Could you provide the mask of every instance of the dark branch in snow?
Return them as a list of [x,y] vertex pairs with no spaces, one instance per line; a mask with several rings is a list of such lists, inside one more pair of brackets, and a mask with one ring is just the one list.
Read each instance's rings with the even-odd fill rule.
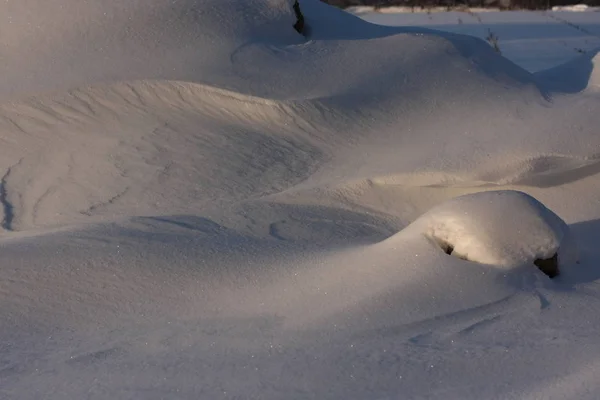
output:
[[293,6],[294,11],[297,19],[296,23],[294,25],[294,29],[299,33],[303,35],[305,22],[298,0],[296,0]]
[[8,199],[8,195],[6,186],[7,184],[7,180],[10,175],[13,168],[18,165],[21,161],[18,162],[18,163],[8,168],[6,172],[2,177],[0,181],[0,202],[3,209],[4,217],[1,224],[2,228],[8,231],[12,230],[12,222],[14,218],[14,208],[12,204]]

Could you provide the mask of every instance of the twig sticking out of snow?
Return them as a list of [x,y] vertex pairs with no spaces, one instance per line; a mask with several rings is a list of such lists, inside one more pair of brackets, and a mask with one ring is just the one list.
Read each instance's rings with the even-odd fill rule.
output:
[[486,39],[494,49],[494,50],[500,54],[501,54],[501,50],[499,46],[499,38],[495,33],[490,30],[492,29],[488,29],[488,35]]

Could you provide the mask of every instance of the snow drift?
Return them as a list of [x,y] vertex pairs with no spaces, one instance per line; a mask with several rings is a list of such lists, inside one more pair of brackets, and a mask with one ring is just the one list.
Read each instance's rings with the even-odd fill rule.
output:
[[471,261],[503,267],[513,267],[528,263],[532,264],[539,260],[549,259],[557,255],[560,263],[570,264],[576,261],[576,250],[567,225],[558,216],[531,197],[521,192],[511,191],[491,191],[458,197],[433,209],[418,219],[407,229],[420,231],[435,242],[448,253]]
[[[5,230],[17,230],[134,215],[205,214],[219,219],[225,205],[290,189],[344,186],[366,181],[417,186],[439,185],[522,184],[530,186],[552,186],[596,172],[599,140],[595,130],[597,116],[573,101],[554,98],[555,108],[537,78],[495,53],[487,44],[474,38],[413,28],[402,29],[376,26],[314,0],[301,2],[309,31],[309,41],[293,29],[295,18],[289,1],[183,1],[148,6],[147,2],[107,3],[85,7],[78,2],[37,3],[31,1],[2,4],[13,23],[3,26],[1,53],[5,75],[0,92],[13,99],[0,105],[0,121],[6,141],[0,150],[0,169],[5,172]],[[64,9],[73,9],[74,22],[64,23]],[[581,140],[571,140],[566,133],[577,127]],[[412,148],[411,152],[398,157],[398,148]]]
[[[392,396],[475,399],[509,395],[537,397],[558,374],[557,389],[579,394],[578,378],[597,394],[595,380],[568,375],[595,362],[596,336],[594,287],[596,254],[584,239],[582,263],[552,282],[536,270],[504,269],[447,256],[423,234],[447,212],[473,212],[473,235],[488,249],[480,254],[455,243],[455,252],[481,255],[478,261],[510,265],[563,250],[569,230],[560,219],[524,195],[505,195],[505,201],[487,204],[494,194],[456,199],[413,222],[429,209],[459,195],[514,185],[534,196],[571,224],[573,235],[594,230],[597,215],[599,98],[586,94],[560,94],[477,39],[424,29],[378,27],[315,0],[300,1],[307,25],[306,37],[295,32],[292,0],[228,0],[126,1],[25,0],[0,4],[0,69],[4,77],[0,85],[0,197],[3,233],[0,244],[0,393],[3,398],[211,398],[384,398]],[[531,358],[552,368],[530,369]],[[478,223],[490,214],[495,222],[489,228]],[[507,223],[521,231],[518,235],[506,234]],[[488,372],[499,368],[514,375]]]

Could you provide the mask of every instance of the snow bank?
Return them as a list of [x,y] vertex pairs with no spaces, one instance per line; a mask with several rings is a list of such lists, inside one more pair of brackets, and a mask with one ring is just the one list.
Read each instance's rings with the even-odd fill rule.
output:
[[514,191],[488,191],[462,196],[444,203],[434,208],[415,221],[407,230],[418,230],[435,242],[448,253],[471,261],[508,268],[526,264],[532,264],[539,259],[549,259],[558,254],[559,263],[567,265],[574,262],[576,251],[567,225],[555,214],[534,198],[522,192]]

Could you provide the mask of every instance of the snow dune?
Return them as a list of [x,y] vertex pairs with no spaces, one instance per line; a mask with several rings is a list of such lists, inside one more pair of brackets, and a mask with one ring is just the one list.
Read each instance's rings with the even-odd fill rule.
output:
[[[600,137],[595,58],[585,57],[535,75],[499,55],[481,39],[423,28],[376,26],[315,0],[300,1],[308,27],[304,37],[295,31],[292,0],[223,0],[131,1],[22,0],[0,4],[0,71],[0,149],[2,229],[0,258],[0,396],[7,399],[152,398],[323,398],[339,399],[420,398],[458,399],[552,397],[595,398],[599,389],[592,373],[600,343],[597,339],[597,252]],[[532,262],[558,254],[561,274],[551,281]],[[429,233],[432,226],[451,240],[455,254],[448,255]],[[500,191],[461,197],[456,196],[495,189]]]

